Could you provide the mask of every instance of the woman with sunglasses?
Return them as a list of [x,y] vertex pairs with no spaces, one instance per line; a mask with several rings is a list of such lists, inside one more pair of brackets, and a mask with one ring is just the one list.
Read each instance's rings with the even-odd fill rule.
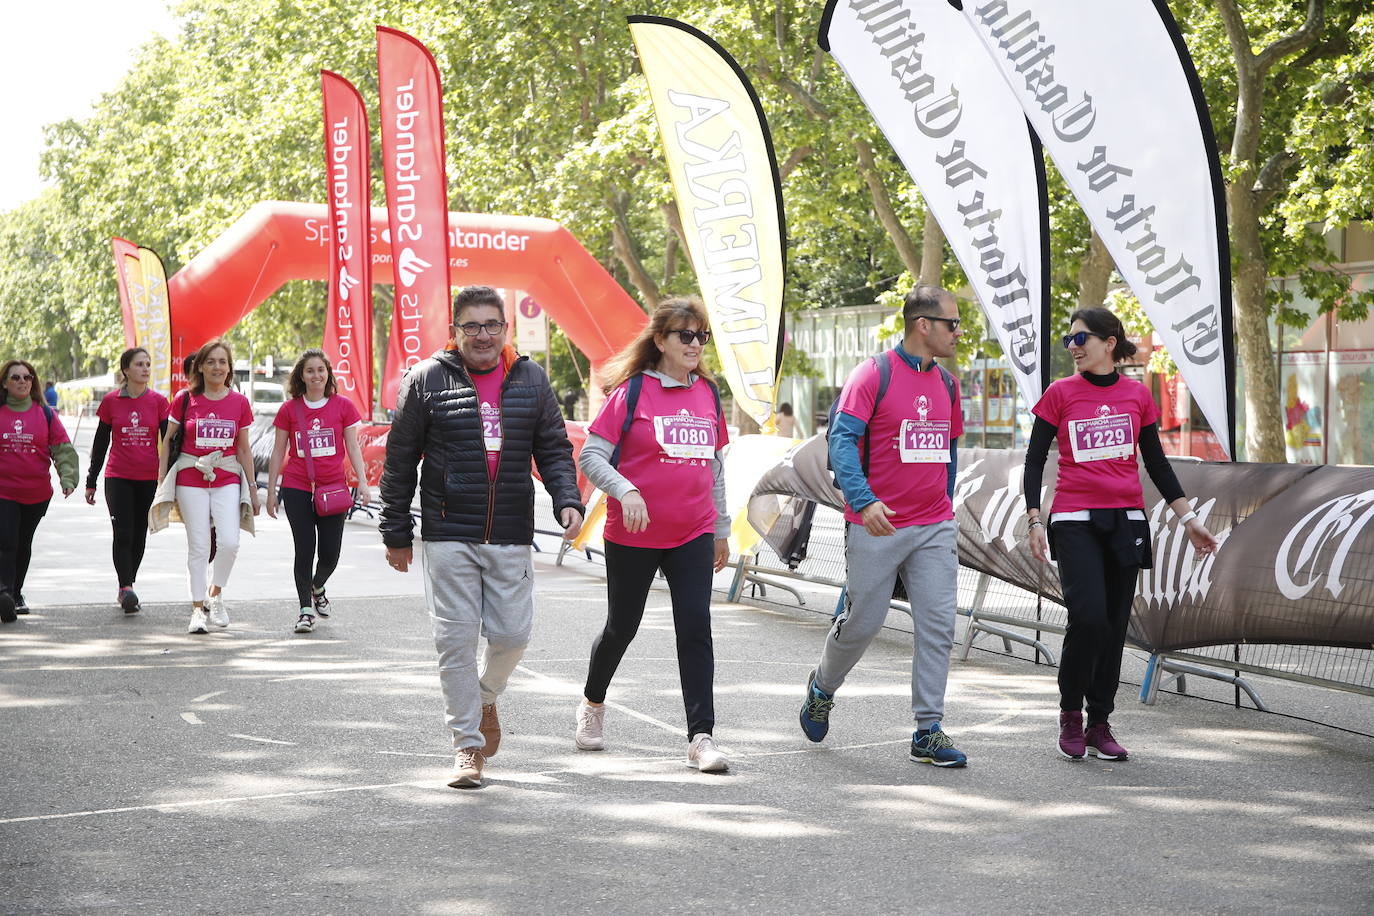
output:
[[[159,484],[149,516],[151,532],[164,528],[174,503],[185,526],[188,549],[187,569],[192,611],[186,632],[205,635],[211,625],[227,629],[230,618],[222,596],[238,553],[240,528],[254,532],[253,517],[261,511],[248,435],[254,419],[249,399],[230,387],[233,380],[233,357],[228,341],[218,337],[204,344],[196,354],[188,379],[189,387],[175,396],[169,410],[169,434],[159,457]],[[214,562],[210,561],[212,529],[219,534]],[[179,432],[179,451],[173,458],[167,444],[176,441]]]
[[85,492],[86,504],[94,506],[97,480],[105,466],[104,493],[113,531],[112,556],[119,587],[116,601],[127,615],[142,611],[139,599],[133,588],[145,550],[149,511],[157,488],[160,436],[166,433],[169,413],[169,400],[149,386],[153,364],[148,350],[138,347],[125,350],[119,361],[120,388],[104,397],[96,411],[99,421],[93,442]]
[[604,749],[603,724],[608,687],[640,624],[655,573],[663,572],[671,595],[679,669],[687,722],[688,764],[704,772],[726,771],[729,760],[714,746],[713,653],[710,614],[712,578],[727,562],[730,519],[725,507],[721,455],[728,438],[716,387],[700,361],[710,335],[706,313],[697,299],[674,298],[661,303],[638,338],[607,364],[607,400],[591,426],[579,460],[584,474],[607,495],[607,518],[604,531],[608,601],[607,623],[593,643],[583,702],[578,707],[575,743],[582,750]]
[[0,373],[5,393],[4,405],[0,407],[0,622],[13,623],[19,614],[29,613],[22,591],[30,562],[35,532],[49,505],[53,491],[49,467],[56,465],[65,499],[76,488],[79,459],[56,412],[41,402],[41,388],[35,368],[25,360],[9,360]]
[[[1151,536],[1145,514],[1136,456],[1138,451],[1152,482],[1170,506],[1199,554],[1213,553],[1218,543],[1192,510],[1161,446],[1157,423],[1160,413],[1147,387],[1116,372],[1115,364],[1136,352],[1116,314],[1102,307],[1076,310],[1063,343],[1073,358],[1077,374],[1052,383],[1034,408],[1035,421],[1026,457],[1024,487],[1032,555],[1044,563],[1052,555],[1057,562],[1068,619],[1058,677],[1060,701],[1058,750],[1063,757],[1079,761],[1088,753],[1106,760],[1127,760],[1129,752],[1116,741],[1109,722],[1119,681],[1121,660],[1139,569],[1151,567]],[[1040,510],[1042,475],[1050,444],[1058,442],[1058,476],[1047,529]],[[1082,714],[1086,702],[1086,732]]]
[[[313,496],[317,488],[346,486],[345,451],[358,479],[355,501],[365,506],[371,499],[366,480],[365,467],[357,436],[362,419],[353,401],[339,395],[331,364],[321,349],[308,349],[302,354],[291,371],[286,387],[291,400],[279,410],[274,420],[275,438],[268,470],[267,514],[276,519],[279,500],[284,505],[294,542],[294,575],[299,611],[293,632],[312,633],[317,618],[329,618],[330,604],[325,591],[326,583],[338,564],[347,512],[320,516]],[[279,471],[281,475],[280,498],[276,487]],[[310,453],[310,469],[305,460],[307,448]]]

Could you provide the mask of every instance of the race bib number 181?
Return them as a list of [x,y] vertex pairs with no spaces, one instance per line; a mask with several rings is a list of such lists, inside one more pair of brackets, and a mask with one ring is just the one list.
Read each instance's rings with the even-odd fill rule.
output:
[[1114,414],[1069,422],[1068,427],[1072,453],[1075,462],[1081,463],[1109,459],[1130,458],[1136,449],[1130,416]]

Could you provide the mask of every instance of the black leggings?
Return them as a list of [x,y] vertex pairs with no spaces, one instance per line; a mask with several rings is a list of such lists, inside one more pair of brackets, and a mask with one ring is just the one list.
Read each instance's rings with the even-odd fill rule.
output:
[[1123,649],[1139,572],[1137,565],[1120,566],[1110,548],[1107,535],[1097,532],[1090,521],[1062,521],[1053,523],[1055,550],[1068,617],[1058,676],[1062,710],[1081,711],[1086,700],[1088,725],[1105,723],[1112,712],[1119,680]]
[[157,489],[157,480],[139,480],[105,477],[104,491],[113,531],[112,557],[120,588],[130,587],[134,585],[144,555],[148,528],[148,514]]
[[605,548],[608,600],[607,623],[593,643],[584,696],[591,702],[604,702],[607,689],[640,624],[654,576],[661,569],[667,581],[672,602],[679,670],[688,727],[688,739],[699,733],[713,733],[714,723],[713,686],[714,661],[710,614],[714,556],[714,536],[708,532],[678,547],[662,549],[625,546],[606,541]]
[[34,504],[23,504],[9,499],[0,499],[0,591],[7,591],[17,602],[21,596],[32,553],[32,544],[36,528],[48,509],[50,499]]
[[[279,491],[279,498],[284,507],[292,531],[295,553],[293,572],[300,608],[312,607],[311,588],[323,588],[339,562],[346,513],[322,517],[316,514],[312,492],[283,486]],[[312,565],[315,561],[318,544],[318,562],[312,575]]]

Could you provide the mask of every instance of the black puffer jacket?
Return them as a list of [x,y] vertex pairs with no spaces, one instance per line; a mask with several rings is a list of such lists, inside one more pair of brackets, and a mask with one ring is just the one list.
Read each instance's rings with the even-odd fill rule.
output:
[[503,443],[495,480],[489,477],[476,390],[458,352],[442,351],[412,368],[401,381],[395,418],[388,437],[380,491],[382,506],[380,526],[385,546],[403,548],[413,544],[413,521],[410,511],[420,462],[421,535],[425,540],[512,544],[531,544],[534,531],[532,457],[553,500],[555,521],[564,508],[584,509],[577,486],[575,465],[563,418],[544,369],[523,356],[511,365],[502,387],[501,404]]

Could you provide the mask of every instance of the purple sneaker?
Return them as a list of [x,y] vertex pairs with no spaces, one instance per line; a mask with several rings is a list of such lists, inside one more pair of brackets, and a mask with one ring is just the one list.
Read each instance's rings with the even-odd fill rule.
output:
[[1079,711],[1061,711],[1059,716],[1060,734],[1058,741],[1058,750],[1061,755],[1071,760],[1081,760],[1085,754],[1085,738],[1083,724],[1083,714]]
[[[1101,759],[1106,760],[1128,760],[1128,751],[1117,742],[1112,733],[1108,723],[1104,722],[1088,727],[1086,734],[1086,751]],[[1063,742],[1061,738],[1061,747]]]

